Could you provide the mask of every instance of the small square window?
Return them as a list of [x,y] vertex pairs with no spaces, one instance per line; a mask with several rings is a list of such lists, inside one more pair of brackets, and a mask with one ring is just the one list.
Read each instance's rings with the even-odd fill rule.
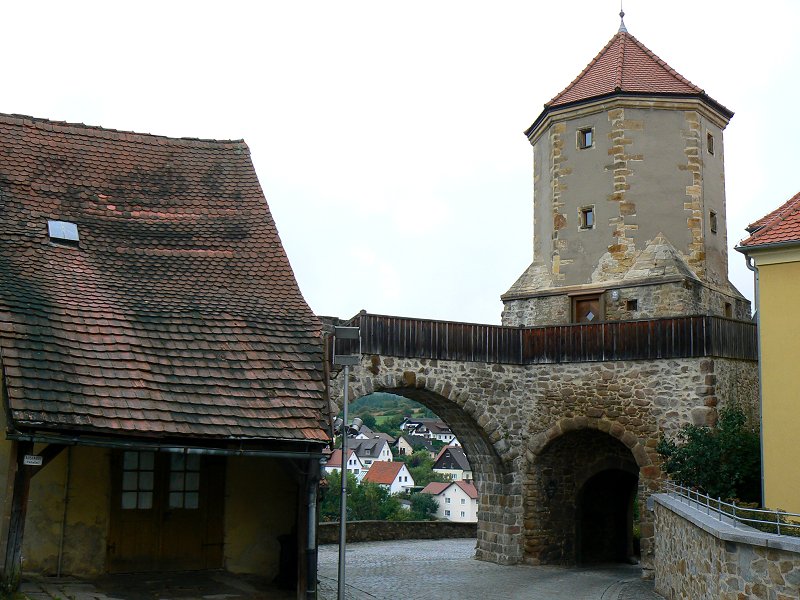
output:
[[630,312],[634,312],[638,310],[638,300],[636,299],[631,299],[626,301],[626,310]]
[[593,147],[593,128],[584,128],[577,131],[577,143],[579,149],[585,149]]
[[449,510],[445,510],[444,512],[445,516],[450,516],[450,512]]
[[710,230],[712,234],[716,234],[718,225],[717,222],[717,213],[714,211],[710,211],[709,216],[709,224]]
[[707,150],[709,154],[714,155],[714,138],[712,134],[711,133],[707,133]]
[[593,205],[588,207],[583,207],[579,209],[579,229],[593,229],[595,221],[594,209]]

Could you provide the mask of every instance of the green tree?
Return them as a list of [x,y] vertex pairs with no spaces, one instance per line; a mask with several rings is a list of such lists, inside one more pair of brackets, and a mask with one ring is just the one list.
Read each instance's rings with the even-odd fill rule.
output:
[[414,520],[435,520],[435,516],[438,509],[438,501],[430,494],[424,493],[415,493],[410,496],[411,506],[410,512]]
[[376,430],[376,419],[374,415],[370,413],[361,413],[360,417],[364,423],[362,424],[372,430]]
[[760,442],[758,432],[747,423],[745,414],[738,405],[720,409],[718,422],[715,428],[691,425],[684,426],[673,440],[661,438],[656,449],[665,459],[664,470],[679,483],[692,487],[696,487],[711,496],[726,499],[736,498],[751,502],[760,502]]
[[395,437],[398,437],[400,433],[400,425],[402,421],[402,416],[398,415],[393,415],[379,423],[376,423],[375,430],[389,434]]

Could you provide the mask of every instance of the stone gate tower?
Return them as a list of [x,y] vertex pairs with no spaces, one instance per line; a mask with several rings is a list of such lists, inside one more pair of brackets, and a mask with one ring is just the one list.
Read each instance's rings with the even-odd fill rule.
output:
[[707,314],[749,319],[750,303],[728,282],[724,173],[723,132],[733,113],[675,71],[627,32],[623,22],[618,32],[570,85],[545,105],[543,111],[525,132],[533,147],[534,189],[533,263],[503,296],[503,325],[521,326]]

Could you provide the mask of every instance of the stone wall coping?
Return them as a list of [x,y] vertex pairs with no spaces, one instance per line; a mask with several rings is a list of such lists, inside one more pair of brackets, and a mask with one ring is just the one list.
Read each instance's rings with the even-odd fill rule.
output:
[[651,496],[652,500],[675,513],[720,540],[792,552],[800,554],[800,538],[763,532],[739,523],[735,528],[732,519],[724,516],[721,521],[716,513],[712,515],[703,513],[704,508],[702,504],[666,493],[661,493]]

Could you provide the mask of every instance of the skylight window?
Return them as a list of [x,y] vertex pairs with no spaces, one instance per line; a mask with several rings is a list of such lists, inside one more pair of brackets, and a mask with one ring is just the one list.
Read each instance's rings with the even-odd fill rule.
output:
[[77,245],[79,241],[79,236],[77,224],[71,222],[54,220],[48,220],[48,230],[50,241],[58,243],[73,245]]

